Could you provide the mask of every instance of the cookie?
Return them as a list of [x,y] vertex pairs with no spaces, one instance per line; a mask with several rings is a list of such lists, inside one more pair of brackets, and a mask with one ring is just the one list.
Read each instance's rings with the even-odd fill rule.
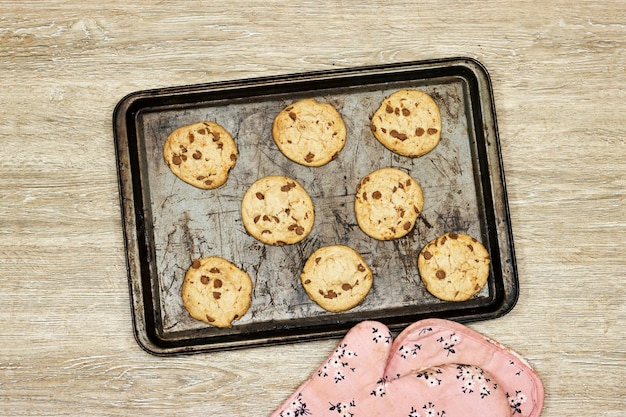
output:
[[168,137],[165,143],[163,153],[165,161],[173,173],[186,183],[202,189],[214,189],[222,185],[227,181],[229,173],[236,163],[238,156],[236,144],[229,132],[215,122],[207,121],[180,127],[172,132]]
[[314,99],[310,98],[301,100],[290,105],[277,114],[274,120],[272,130],[273,139],[282,153],[288,158],[295,162],[307,166],[315,167],[323,165],[335,159],[346,143],[346,127],[340,114],[331,104],[319,102]]
[[388,149],[400,155],[411,157],[419,157],[431,151],[440,141],[442,125],[439,107],[429,95],[417,90],[400,90],[385,98],[371,119],[371,128],[376,139]]
[[362,231],[372,238],[380,240],[390,240],[399,238],[404,236],[412,230],[424,204],[424,199],[421,187],[410,175],[396,168],[383,168],[373,172],[362,178],[357,187],[354,206],[357,222]]
[[423,248],[418,257],[418,269],[422,280],[428,291],[437,298],[448,301],[465,301],[481,290],[486,283],[490,272],[490,257],[486,248],[474,238],[466,234],[452,233],[446,233],[431,241]]
[[193,318],[217,327],[224,328],[231,327],[232,321],[240,319],[250,307],[252,294],[252,281],[249,275],[227,260],[222,258],[213,256],[194,260],[185,275],[182,287],[182,298],[184,306]]
[[338,312],[348,310],[354,307],[364,300],[371,288],[373,281],[372,271],[359,253],[350,247],[339,245],[333,245],[320,248],[311,255],[306,262],[300,277],[304,288],[311,300],[326,310],[332,312]]
[[269,176],[260,179],[251,185],[244,195],[241,205],[241,212],[243,223],[248,233],[263,243],[279,246],[296,243],[304,239],[312,230],[315,216],[313,202],[305,189],[294,179],[284,176]]

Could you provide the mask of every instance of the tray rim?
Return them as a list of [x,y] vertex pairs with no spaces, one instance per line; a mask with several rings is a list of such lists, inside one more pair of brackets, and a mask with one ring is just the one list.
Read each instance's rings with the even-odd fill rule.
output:
[[[150,255],[142,252],[138,240],[142,235],[142,217],[134,207],[134,186],[139,180],[131,175],[130,163],[127,157],[131,152],[128,148],[137,137],[133,137],[127,129],[129,121],[134,120],[141,109],[142,101],[169,96],[168,106],[190,105],[189,97],[210,92],[230,91],[234,93],[253,88],[260,89],[282,86],[286,88],[302,82],[327,81],[366,74],[420,71],[436,71],[446,66],[457,66],[471,72],[476,78],[477,82],[487,94],[469,98],[477,102],[482,114],[489,114],[493,122],[489,127],[492,131],[492,146],[496,156],[495,161],[489,161],[488,168],[496,161],[498,175],[489,182],[496,180],[499,196],[501,224],[496,224],[497,240],[505,239],[509,250],[510,276],[511,281],[501,302],[494,311],[478,313],[472,315],[450,314],[427,315],[416,318],[439,317],[461,322],[479,321],[501,317],[513,309],[519,299],[519,283],[508,202],[491,79],[485,67],[476,59],[469,57],[452,57],[436,59],[372,65],[240,79],[140,90],[127,94],[117,104],[113,112],[113,129],[117,162],[118,184],[122,218],[128,280],[134,336],[141,348],[151,354],[159,356],[205,352],[225,349],[232,350],[267,345],[275,345],[310,340],[340,337],[360,319],[349,320],[331,329],[292,332],[281,339],[268,336],[237,343],[228,342],[196,343],[185,345],[168,345],[155,330],[149,328],[148,321],[155,318],[152,303],[147,303],[142,286],[147,272],[142,270],[139,257]],[[392,319],[387,320],[381,319],[393,331],[401,331],[408,323],[404,319],[397,323]],[[126,168],[131,180],[124,179],[121,174]],[[142,277],[139,284],[135,279],[138,275]],[[493,185],[489,191],[494,192]]]

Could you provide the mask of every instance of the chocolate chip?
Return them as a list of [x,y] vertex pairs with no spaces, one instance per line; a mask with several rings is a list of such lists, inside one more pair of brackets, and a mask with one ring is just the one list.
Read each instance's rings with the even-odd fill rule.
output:
[[436,277],[439,279],[443,279],[447,276],[446,275],[445,271],[441,270],[437,270],[436,273]]
[[258,223],[259,219],[260,221],[261,216],[260,215],[256,215],[258,216],[255,216],[253,220],[255,224]]
[[315,155],[313,153],[309,152],[304,158],[306,162],[312,162],[315,157]]
[[386,109],[385,109],[387,113],[391,113],[390,114],[394,112],[394,110],[392,106],[388,104],[387,103]]
[[430,128],[427,130],[427,134],[432,135],[436,134],[438,131],[438,129],[434,128]]
[[196,259],[195,259],[192,264],[191,266],[195,269],[196,269],[200,268],[201,264],[200,260]]
[[416,136],[422,136],[425,132],[424,128],[418,127],[415,132]]
[[405,222],[403,226],[404,230],[410,230],[411,226],[411,223],[407,221],[408,222]]
[[230,156],[230,160],[232,161],[236,161],[237,159],[237,155],[235,154],[231,154]]
[[220,273],[220,269],[216,267],[214,267],[210,269],[209,272],[214,273]]
[[458,237],[458,234],[454,233],[449,233],[448,235],[450,238],[455,240],[458,239],[459,235]]
[[428,251],[424,251],[423,254],[424,259],[429,260],[433,257],[433,254]]
[[214,282],[214,288],[221,288],[223,283],[222,282],[220,279],[215,279]]
[[410,111],[408,109],[404,108],[403,107],[402,112],[403,116],[408,116],[410,115]]
[[296,113],[292,112],[289,112],[289,117],[294,121],[295,121],[297,117]]
[[182,162],[181,157],[178,155],[174,155],[172,159],[172,163],[175,165],[180,165]]
[[364,265],[360,264],[357,266],[357,270],[360,272],[362,272],[366,271],[366,269]]
[[281,187],[281,191],[286,192],[290,191],[291,189],[296,187],[296,186],[295,182],[288,182],[288,183],[284,185]]
[[192,155],[194,159],[199,160],[197,159],[201,159],[202,155],[202,153],[198,150]]
[[319,264],[320,260],[321,262],[321,257],[316,257],[315,259],[315,263],[318,264]]
[[353,288],[352,287],[349,283],[344,283],[343,285],[342,283],[342,289],[345,291],[347,291]]
[[202,275],[201,278],[201,283],[205,285],[207,285],[208,284],[210,280],[208,276]]
[[406,140],[408,137],[406,134],[398,132],[398,131],[394,129],[390,132],[390,136],[399,140],[402,141]]
[[328,290],[327,294],[324,294],[324,298],[331,299],[337,298],[338,297],[337,293],[334,290],[330,289],[332,290]]
[[216,291],[215,291],[213,293],[214,300],[215,298],[216,300],[221,298],[221,293]]
[[254,195],[256,195],[257,199],[262,200],[264,200],[265,196],[260,192],[258,192]]
[[372,193],[372,197],[375,199],[381,199],[382,197],[382,195],[380,191],[375,191]]

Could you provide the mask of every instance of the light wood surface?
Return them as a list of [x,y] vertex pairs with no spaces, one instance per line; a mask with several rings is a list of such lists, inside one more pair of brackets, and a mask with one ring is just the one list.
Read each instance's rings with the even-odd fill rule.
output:
[[146,354],[133,339],[111,118],[115,104],[126,94],[144,89],[307,71],[455,56],[475,57],[486,66],[492,77],[520,279],[520,298],[514,310],[502,318],[469,325],[523,354],[542,376],[546,391],[545,417],[584,415],[621,417],[626,409],[626,293],[626,122],[626,3],[622,1],[451,1],[270,1],[205,2],[91,1],[3,1],[0,5],[0,180],[0,415],[164,416],[179,415],[245,416],[270,414],[332,351],[337,340],[166,358]]

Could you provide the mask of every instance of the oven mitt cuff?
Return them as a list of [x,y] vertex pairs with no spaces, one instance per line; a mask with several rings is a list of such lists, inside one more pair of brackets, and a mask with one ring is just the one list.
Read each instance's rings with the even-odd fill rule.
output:
[[404,417],[440,416],[451,417],[493,417],[508,416],[539,417],[543,403],[543,387],[537,374],[519,355],[509,349],[458,323],[439,319],[427,319],[415,323],[401,332],[395,340],[386,326],[378,322],[366,321],[359,323],[350,330],[335,350],[309,378],[273,413],[271,417],[302,416],[334,416],[373,417],[382,415]]

